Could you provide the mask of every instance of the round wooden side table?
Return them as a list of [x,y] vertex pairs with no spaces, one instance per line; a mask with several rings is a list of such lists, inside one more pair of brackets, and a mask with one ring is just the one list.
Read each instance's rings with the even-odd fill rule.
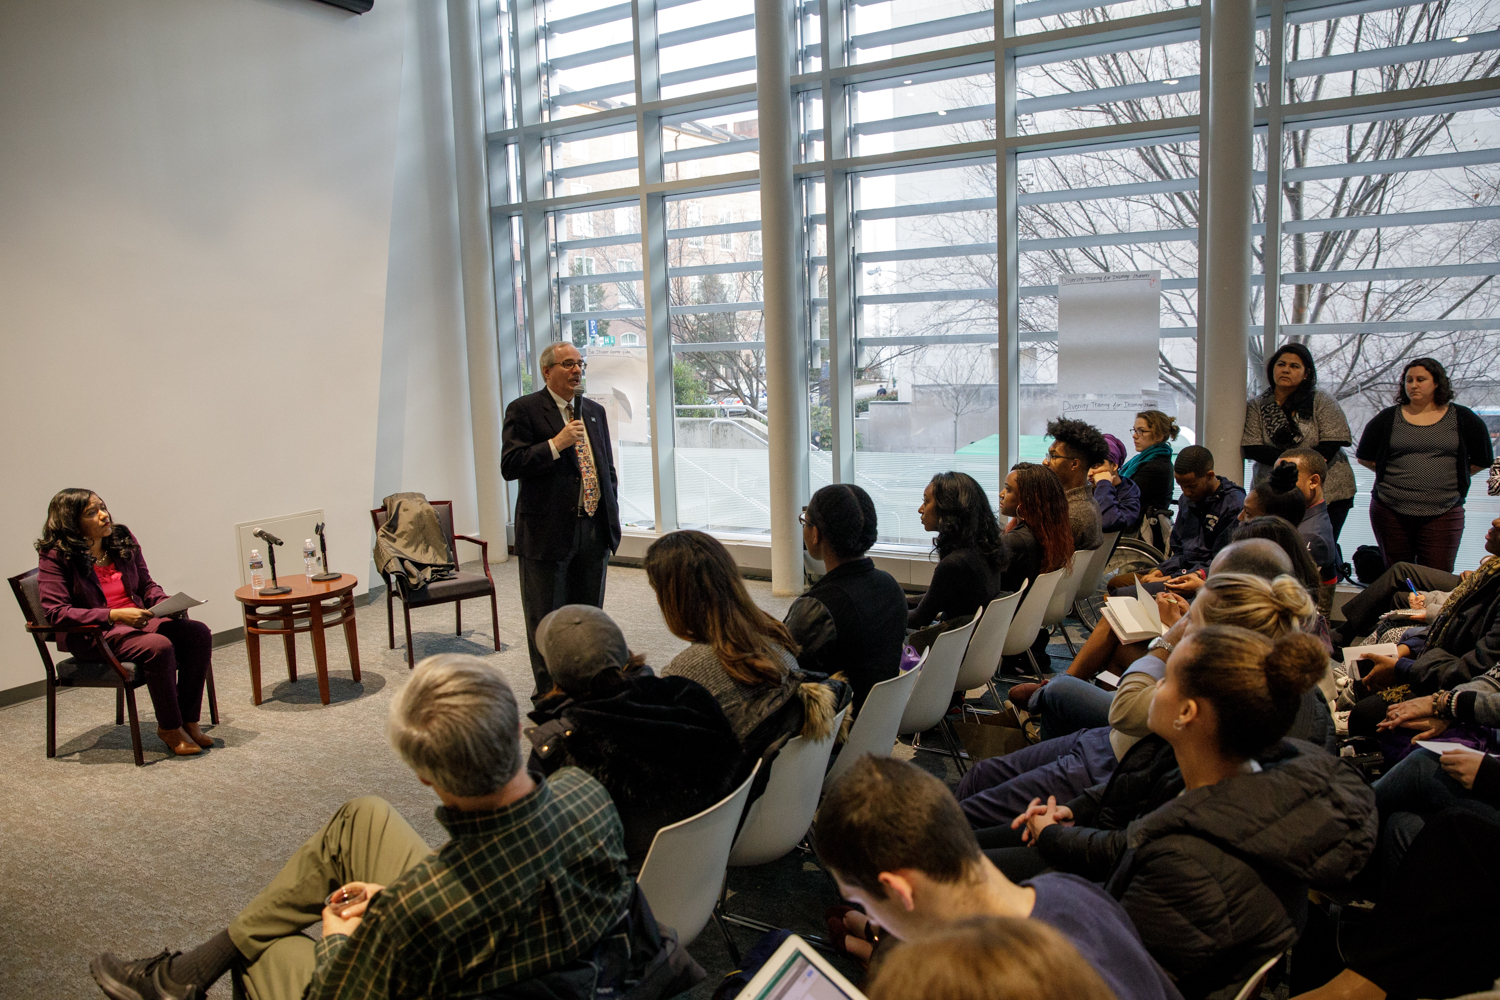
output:
[[305,575],[280,576],[278,583],[291,588],[289,593],[271,596],[256,592],[249,586],[239,587],[234,596],[242,605],[254,705],[261,705],[260,636],[281,636],[284,643],[289,681],[297,681],[295,634],[310,633],[321,703],[327,705],[330,701],[325,630],[343,625],[354,682],[361,681],[353,593],[358,578],[350,574],[341,574],[338,579],[321,582],[310,582]]

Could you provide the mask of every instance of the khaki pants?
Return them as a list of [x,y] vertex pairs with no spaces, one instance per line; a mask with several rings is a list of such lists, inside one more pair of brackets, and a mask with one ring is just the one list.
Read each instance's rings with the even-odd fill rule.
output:
[[354,881],[388,885],[434,852],[389,803],[379,797],[362,797],[342,805],[324,827],[299,848],[275,878],[230,924],[229,935],[248,964],[238,983],[251,1000],[301,1000],[314,972],[314,941],[301,931],[320,920],[326,897],[338,886]]

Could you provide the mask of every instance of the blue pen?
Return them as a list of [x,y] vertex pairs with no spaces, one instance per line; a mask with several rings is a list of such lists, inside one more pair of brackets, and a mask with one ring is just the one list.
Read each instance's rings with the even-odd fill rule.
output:
[[1412,594],[1417,594],[1418,591],[1410,577],[1407,577],[1405,581],[1407,583],[1408,587]]

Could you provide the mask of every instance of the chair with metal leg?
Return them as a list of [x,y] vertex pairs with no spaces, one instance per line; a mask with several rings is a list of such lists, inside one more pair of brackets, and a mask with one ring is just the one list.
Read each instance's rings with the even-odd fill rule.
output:
[[1048,573],[1040,574],[1031,584],[1011,623],[1002,652],[1002,656],[1014,656],[1026,653],[1037,679],[1041,679],[1041,672],[1031,651],[1031,647],[1041,629],[1052,598],[1066,571],[1065,567]]
[[919,748],[958,757],[958,746],[947,729],[941,726],[952,702],[956,681],[972,636],[983,619],[983,608],[981,614],[967,624],[939,635],[925,654],[920,677],[906,706],[898,731],[899,735],[916,735],[937,727],[950,748],[946,751],[917,745]]
[[868,753],[878,756],[889,756],[893,750],[902,715],[920,674],[918,666],[873,685],[857,715],[846,740],[823,782],[824,793],[861,756]]

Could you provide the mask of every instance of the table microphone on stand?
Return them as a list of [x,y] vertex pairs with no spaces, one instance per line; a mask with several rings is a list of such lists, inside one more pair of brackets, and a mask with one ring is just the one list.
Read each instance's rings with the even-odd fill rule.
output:
[[267,543],[269,560],[272,577],[272,587],[264,588],[259,592],[263,596],[277,596],[291,593],[291,588],[280,586],[277,580],[275,556],[274,551],[276,547],[285,544],[282,540],[261,528],[257,528],[253,534]]
[[315,531],[320,543],[323,572],[315,575],[310,578],[313,582],[326,582],[338,579],[343,575],[337,572],[331,572],[329,569],[326,544],[325,527],[324,522],[318,522],[315,527]]

